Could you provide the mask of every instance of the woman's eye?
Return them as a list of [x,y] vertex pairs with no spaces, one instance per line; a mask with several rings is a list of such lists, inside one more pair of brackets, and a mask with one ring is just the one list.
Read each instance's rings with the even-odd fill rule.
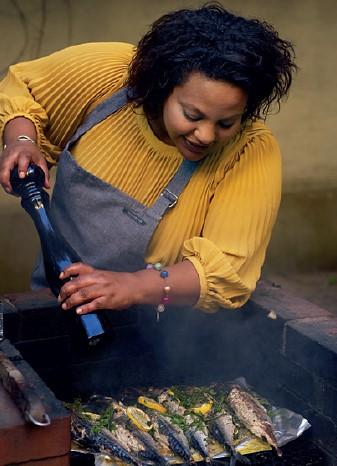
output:
[[219,126],[223,129],[228,129],[232,127],[234,123],[231,123],[219,122]]
[[201,119],[202,118],[198,115],[195,115],[185,112],[184,113],[185,118],[191,121],[197,121]]

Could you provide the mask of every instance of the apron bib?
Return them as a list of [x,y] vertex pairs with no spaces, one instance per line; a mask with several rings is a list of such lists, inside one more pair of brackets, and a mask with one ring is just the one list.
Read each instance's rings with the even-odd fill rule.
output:
[[[100,179],[80,167],[71,154],[69,147],[94,126],[127,104],[127,88],[123,88],[114,94],[93,110],[66,145],[60,157],[50,210],[51,219],[64,238],[78,254],[84,262],[98,268],[116,271],[133,272],[145,267],[145,254],[153,233],[164,214],[177,203],[179,195],[198,166],[199,162],[183,161],[176,173],[161,193],[154,205],[148,208],[123,192]],[[32,288],[35,289],[48,286],[45,276],[41,253],[32,276]]]

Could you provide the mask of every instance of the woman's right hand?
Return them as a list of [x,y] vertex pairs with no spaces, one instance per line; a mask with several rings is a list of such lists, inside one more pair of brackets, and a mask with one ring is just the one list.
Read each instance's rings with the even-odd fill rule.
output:
[[7,144],[0,157],[0,183],[5,191],[8,193],[12,193],[12,187],[10,183],[10,174],[13,168],[17,165],[20,178],[25,178],[29,164],[33,163],[39,166],[45,172],[45,180],[44,184],[45,188],[50,188],[49,173],[47,163],[43,155],[36,144],[29,141],[14,141],[8,144]]

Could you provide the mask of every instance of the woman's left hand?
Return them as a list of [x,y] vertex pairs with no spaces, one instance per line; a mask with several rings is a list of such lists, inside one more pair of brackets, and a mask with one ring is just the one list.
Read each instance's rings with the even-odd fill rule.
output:
[[96,269],[88,265],[81,263],[74,263],[65,269],[59,277],[63,280],[68,278],[72,278],[62,286],[58,300],[62,305],[62,309],[68,309],[75,308],[78,314],[84,314],[101,309],[109,309],[120,310],[125,309],[136,303],[136,291],[137,287],[136,279],[132,273],[120,272],[115,272]]

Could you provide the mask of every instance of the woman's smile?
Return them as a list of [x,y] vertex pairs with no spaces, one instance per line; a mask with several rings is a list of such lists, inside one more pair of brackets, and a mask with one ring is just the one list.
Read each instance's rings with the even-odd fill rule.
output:
[[185,144],[187,149],[194,153],[198,154],[202,154],[204,152],[208,149],[209,145],[202,145],[191,141],[187,138],[183,136],[182,137],[183,144]]

